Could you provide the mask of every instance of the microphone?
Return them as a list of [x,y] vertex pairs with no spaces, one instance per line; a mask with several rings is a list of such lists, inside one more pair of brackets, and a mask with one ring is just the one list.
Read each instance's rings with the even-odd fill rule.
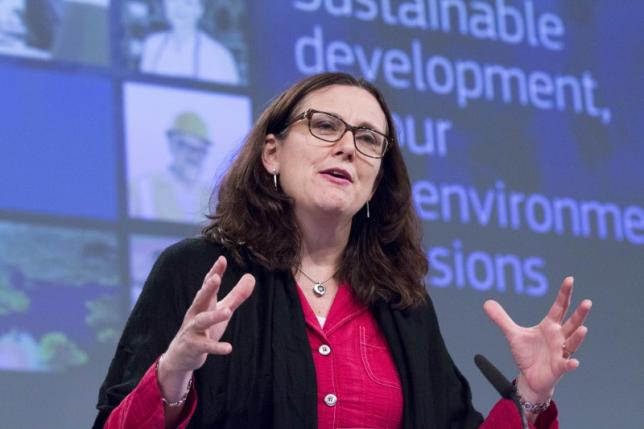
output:
[[515,386],[506,378],[502,374],[490,361],[478,353],[474,358],[474,362],[485,377],[493,386],[496,390],[503,398],[512,400],[516,406],[520,414],[523,428],[528,429],[529,428],[523,407],[521,405],[518,398]]

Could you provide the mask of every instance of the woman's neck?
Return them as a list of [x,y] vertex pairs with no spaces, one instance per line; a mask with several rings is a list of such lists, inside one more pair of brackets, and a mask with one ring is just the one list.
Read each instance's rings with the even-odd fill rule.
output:
[[171,34],[172,43],[178,48],[183,47],[187,43],[192,43],[197,36],[197,28],[195,27],[183,26],[174,28]]
[[347,244],[351,227],[351,219],[345,220],[338,219],[337,217],[319,216],[315,218],[299,216],[298,222],[302,235],[300,253],[301,269],[308,275],[321,281],[333,275],[339,267],[342,254]]

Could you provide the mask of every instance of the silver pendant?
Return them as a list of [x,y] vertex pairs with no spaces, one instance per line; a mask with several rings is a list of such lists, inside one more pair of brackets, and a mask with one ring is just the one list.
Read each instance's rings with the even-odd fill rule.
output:
[[326,288],[322,283],[318,282],[314,284],[313,288],[312,288],[314,293],[319,297],[322,297],[326,292]]

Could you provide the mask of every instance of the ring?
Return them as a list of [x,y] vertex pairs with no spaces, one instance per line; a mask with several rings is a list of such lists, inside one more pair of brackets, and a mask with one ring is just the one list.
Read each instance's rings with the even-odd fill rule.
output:
[[575,352],[576,351],[571,351],[567,350],[567,347],[565,341],[562,345],[563,357],[565,359],[570,359]]

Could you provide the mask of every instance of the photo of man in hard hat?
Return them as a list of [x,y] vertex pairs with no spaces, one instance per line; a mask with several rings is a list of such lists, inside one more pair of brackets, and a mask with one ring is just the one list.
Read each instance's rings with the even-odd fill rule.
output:
[[185,111],[178,114],[166,133],[167,147],[171,155],[171,161],[165,169],[141,179],[132,184],[129,195],[130,199],[130,213],[138,217],[159,219],[178,222],[192,222],[196,217],[195,208],[205,207],[209,196],[209,185],[202,180],[204,163],[212,146],[208,128],[205,122],[197,113],[190,111]]
[[128,190],[128,213],[130,217],[145,220],[197,224],[205,221],[211,194],[219,177],[226,169],[253,121],[250,98],[243,96],[129,82],[124,84],[124,110],[125,154]]

